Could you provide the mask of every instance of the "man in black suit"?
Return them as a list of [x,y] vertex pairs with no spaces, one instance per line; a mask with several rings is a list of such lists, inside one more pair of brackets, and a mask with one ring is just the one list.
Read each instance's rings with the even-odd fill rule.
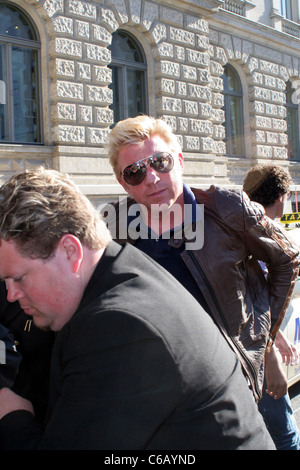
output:
[[40,169],[14,176],[0,188],[0,277],[6,281],[8,301],[18,301],[24,312],[32,317],[36,326],[57,332],[53,349],[50,382],[50,414],[44,430],[34,419],[32,404],[7,388],[0,390],[0,441],[4,449],[144,449],[148,450],[227,449],[274,449],[273,445],[242,374],[239,361],[210,318],[194,298],[166,271],[145,255],[130,245],[120,246],[113,241],[98,213],[68,178],[54,171]]

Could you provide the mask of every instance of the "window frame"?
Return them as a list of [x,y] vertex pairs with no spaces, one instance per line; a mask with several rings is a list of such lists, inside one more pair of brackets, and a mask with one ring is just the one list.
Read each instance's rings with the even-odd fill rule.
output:
[[[221,77],[223,81],[223,88],[222,93],[224,97],[224,104],[222,108],[224,111],[224,117],[225,137],[224,141],[226,146],[226,151],[225,155],[229,157],[241,158],[245,158],[245,142],[244,119],[244,105],[243,100],[244,96],[243,91],[242,82],[238,73],[234,67],[228,63],[224,67],[224,71]],[[239,137],[240,137],[240,148],[241,152],[233,153],[233,144],[231,118],[232,115],[231,110],[231,98],[233,97],[239,98],[240,128],[241,133]],[[239,84],[239,91],[225,89],[224,77],[226,73],[226,68],[232,70]]]
[[293,19],[293,1],[291,0],[280,0],[280,14],[285,18],[292,21]]
[[[119,86],[118,93],[124,98],[122,108],[119,109],[119,118],[115,121],[116,109],[115,111],[116,106],[114,100],[110,107],[113,111],[114,115],[114,126],[118,120],[122,120],[132,116],[128,112],[128,102],[127,71],[130,70],[143,72],[142,89],[142,96],[144,108],[143,114],[148,114],[148,108],[149,110],[147,86],[148,82],[147,71],[148,69],[146,57],[143,48],[137,38],[132,34],[126,30],[122,29],[118,29],[115,33],[121,33],[129,37],[136,47],[143,60],[142,62],[132,61],[120,58],[113,57],[108,67],[112,70],[112,81],[114,80],[114,69],[119,70],[121,77],[119,81]],[[111,88],[114,89],[114,84],[112,83]]]
[[[285,92],[286,96],[286,101],[285,105],[286,109],[286,118],[287,128],[286,132],[288,139],[288,156],[289,160],[294,161],[300,161],[300,149],[299,126],[299,105],[292,101],[288,101],[288,92],[290,91],[292,96],[293,85],[290,80],[286,82],[286,88]],[[290,128],[295,127],[296,131],[295,136],[291,136],[289,130],[289,123],[290,125],[289,119],[290,113],[288,112],[292,110],[295,121]],[[294,151],[292,143],[295,139],[296,143],[296,157],[291,156],[290,147]],[[292,155],[295,153],[292,151]],[[290,89],[287,88],[290,87]]]
[[[7,145],[11,144],[22,145],[44,145],[42,98],[41,62],[41,44],[39,34],[36,26],[25,10],[10,2],[4,2],[4,5],[11,6],[22,15],[26,18],[27,23],[32,30],[36,39],[32,40],[23,38],[18,38],[11,36],[0,35],[0,44],[5,47],[6,62],[5,67],[6,77],[7,83],[5,84],[6,92],[6,97],[8,109],[8,140],[0,140],[0,145]],[[37,141],[31,141],[15,140],[14,108],[13,85],[13,74],[12,51],[14,46],[36,52],[36,61],[37,63],[35,72],[37,76],[36,79],[37,91],[36,104],[38,111],[37,116],[39,140]]]

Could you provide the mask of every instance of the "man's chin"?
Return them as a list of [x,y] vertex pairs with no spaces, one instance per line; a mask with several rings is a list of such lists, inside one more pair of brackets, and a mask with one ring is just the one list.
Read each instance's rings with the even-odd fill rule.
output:
[[41,318],[33,316],[33,322],[36,328],[43,331],[51,331],[50,325],[49,324],[45,324]]

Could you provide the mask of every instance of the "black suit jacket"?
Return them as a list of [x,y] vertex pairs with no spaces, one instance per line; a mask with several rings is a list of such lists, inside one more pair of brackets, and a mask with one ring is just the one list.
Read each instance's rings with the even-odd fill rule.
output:
[[210,318],[188,292],[168,273],[149,258],[132,246],[121,247],[112,241],[99,263],[87,287],[79,308],[72,318],[57,335],[53,351],[51,380],[50,417],[45,430],[40,429],[29,412],[19,411],[8,414],[0,421],[0,435],[4,448],[81,449],[157,449],[257,449],[274,448],[243,376],[237,359]]

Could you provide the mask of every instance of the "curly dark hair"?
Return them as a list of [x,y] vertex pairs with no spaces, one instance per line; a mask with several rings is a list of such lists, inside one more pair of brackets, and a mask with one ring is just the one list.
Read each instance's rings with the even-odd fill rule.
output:
[[288,193],[290,185],[292,182],[291,176],[287,170],[281,166],[272,164],[265,164],[261,165],[257,165],[249,170],[244,180],[243,189],[246,192],[250,199],[261,204],[265,207],[271,206],[279,197]]

